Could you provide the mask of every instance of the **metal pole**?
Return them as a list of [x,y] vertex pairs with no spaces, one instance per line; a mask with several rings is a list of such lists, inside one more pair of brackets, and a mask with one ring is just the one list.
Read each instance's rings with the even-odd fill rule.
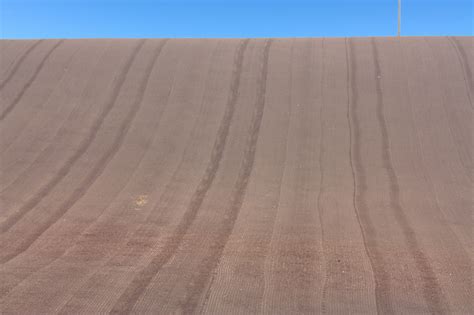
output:
[[398,0],[398,32],[397,34],[399,38],[401,35],[401,0]]

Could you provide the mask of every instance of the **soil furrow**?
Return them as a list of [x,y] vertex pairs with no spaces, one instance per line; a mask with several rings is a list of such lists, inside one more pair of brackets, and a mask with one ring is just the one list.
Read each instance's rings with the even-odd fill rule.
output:
[[423,37],[227,39],[51,39],[0,41],[2,59],[0,83],[0,309],[7,314],[127,313],[282,314],[399,314],[469,314],[472,308],[472,166],[473,37]]
[[46,62],[52,54],[65,40],[59,40],[48,52],[43,58],[40,63],[36,68],[33,74],[10,104],[6,106],[6,107],[0,114],[0,121],[3,121],[7,116],[14,108],[20,101],[29,88],[35,80],[43,68]]
[[113,313],[129,313],[154,276],[171,258],[178,248],[186,232],[194,221],[206,195],[213,182],[220,164],[225,147],[236,104],[238,97],[242,67],[245,51],[249,41],[248,39],[242,42],[236,53],[234,63],[234,70],[230,88],[230,94],[226,105],[226,109],[219,128],[208,166],[192,197],[189,205],[181,221],[178,225],[173,236],[168,242],[163,249],[132,282],[121,296],[112,310]]
[[451,37],[447,37],[450,43],[453,47],[456,52],[460,64],[462,68],[464,79],[471,108],[473,107],[471,94],[474,87],[471,68],[469,66],[467,60],[467,54],[464,48],[456,37],[449,36]]
[[421,249],[414,230],[411,225],[400,202],[400,186],[392,162],[387,124],[385,119],[384,108],[384,103],[381,82],[382,74],[380,69],[378,49],[374,38],[371,41],[373,52],[375,69],[377,104],[377,110],[376,112],[379,125],[382,143],[382,159],[390,184],[390,205],[398,224],[402,230],[410,253],[416,263],[423,282],[423,294],[428,304],[431,313],[436,314],[445,313],[444,307],[445,303],[442,303],[443,298],[441,290],[435,274],[429,260]]
[[29,248],[30,245],[43,233],[52,225],[58,221],[71,207],[85,195],[97,178],[101,175],[112,158],[116,155],[122,144],[138,111],[141,107],[144,95],[151,72],[160,53],[166,42],[165,40],[158,46],[153,57],[147,66],[147,70],[141,82],[137,97],[131,106],[130,111],[125,119],[120,126],[112,145],[94,166],[87,175],[81,182],[68,199],[64,201],[42,227],[26,238],[24,242],[19,247],[15,253],[10,255],[8,259],[9,260],[15,257]]
[[7,76],[0,84],[0,90],[4,88],[7,83],[11,80],[23,62],[34,49],[36,47],[41,43],[44,41],[42,40],[37,40],[24,52],[21,55],[15,62],[15,63],[9,72]]
[[378,314],[393,314],[394,310],[390,296],[390,278],[386,269],[385,259],[378,249],[377,233],[373,222],[370,216],[366,198],[367,188],[367,172],[362,162],[361,149],[361,128],[357,113],[358,107],[358,93],[356,77],[357,66],[355,60],[355,51],[353,43],[351,39],[348,40],[347,64],[350,71],[348,71],[348,98],[348,120],[350,132],[350,158],[354,181],[354,193],[353,200],[357,218],[363,235],[366,252],[371,264],[374,275],[375,283],[375,290],[377,310]]
[[182,304],[184,312],[189,313],[194,311],[198,305],[204,290],[220,260],[224,249],[232,231],[243,203],[248,184],[252,171],[256,153],[261,123],[264,111],[269,54],[272,41],[270,38],[266,43],[263,54],[263,61],[261,73],[257,88],[257,95],[254,114],[249,132],[249,136],[239,174],[234,187],[234,192],[229,207],[225,213],[225,219],[222,223],[221,228],[217,235],[215,244],[212,247],[212,253],[205,259],[197,272],[198,276],[194,282],[188,289],[187,297]]
[[122,123],[112,145],[109,149],[94,166],[70,197],[60,205],[57,211],[48,220],[43,226],[30,236],[20,246],[14,256],[12,255],[8,258],[11,259],[25,250],[45,231],[56,222],[79,200],[84,196],[95,181],[103,172],[109,161],[113,158],[120,148],[133,120],[141,106],[143,98],[151,72],[158,57],[162,49],[166,42],[166,39],[162,44],[158,46],[153,57],[147,66],[147,70],[140,85],[138,95],[129,112],[126,118]]
[[[139,84],[140,92],[136,95],[140,96],[136,99],[141,101],[135,101],[133,107],[132,105],[131,110],[133,110],[142,102],[145,95],[145,91],[146,85],[150,85],[149,81],[153,68],[157,66],[151,65],[147,65],[147,75],[141,80],[149,82],[146,84]],[[73,251],[74,247],[70,247],[68,248],[63,248],[57,251],[55,256],[50,258],[53,260],[47,264],[42,269],[46,268],[58,260],[63,259],[66,257],[69,251]],[[164,104],[166,104],[161,110],[157,116],[156,114],[157,119],[153,128],[151,128],[152,132],[151,134],[156,135],[156,130],[160,124],[160,122],[162,115],[162,111],[167,107],[168,103],[169,96],[171,93],[171,89],[165,98]],[[106,206],[112,207],[112,204],[108,205],[104,205],[104,208],[95,210],[100,213],[94,220],[87,224],[81,231],[77,231],[78,234],[83,233],[93,226],[93,224],[100,220],[104,210]],[[165,45],[168,39],[164,39],[157,47],[154,52],[155,58],[150,58],[150,62],[155,64]],[[153,139],[149,139],[143,146],[147,148],[147,153],[151,152],[150,147],[151,145],[152,147]],[[6,289],[4,287],[2,292],[0,289],[0,297],[4,295],[9,291],[13,289],[13,286],[11,286]],[[139,160],[139,164],[141,164],[145,154],[143,154]],[[32,273],[29,275],[24,275],[23,278],[34,275]],[[122,193],[126,186],[119,192]],[[75,245],[79,245],[77,241]],[[118,213],[116,217],[119,217]],[[120,130],[124,129],[122,127]],[[137,165],[136,170],[139,165]],[[19,283],[14,284],[18,285]]]
[[[51,143],[54,143],[54,139],[60,139],[62,131],[66,129],[68,124],[72,119],[73,115],[77,113],[81,103],[77,102],[71,109],[67,116],[57,124],[58,127],[47,143],[43,146],[41,148],[34,157],[30,159],[31,163],[26,163],[21,161],[25,166],[14,175],[10,180],[6,181],[7,176],[0,186],[0,194],[2,194],[16,182],[22,178],[27,176],[32,166]],[[8,152],[23,135],[30,130],[27,130],[28,126],[25,126],[21,133],[15,137],[13,141],[5,146],[4,150],[1,153],[6,155]],[[103,60],[105,52],[104,48],[104,52],[93,62],[95,66],[90,67],[90,70],[86,76],[92,76],[94,70],[99,63]],[[10,163],[6,163],[4,158],[4,162],[1,166],[0,172],[6,169],[15,169],[15,164],[19,162],[18,160],[13,161]],[[83,98],[87,92],[87,84],[85,83],[79,98]],[[45,104],[49,102],[53,103],[53,96],[51,96],[43,103]],[[61,81],[58,85],[58,90],[61,89],[60,85]],[[12,160],[11,158],[7,160]],[[43,105],[38,106],[42,107]]]
[[324,264],[324,274],[321,288],[321,292],[320,313],[325,315],[326,311],[326,296],[328,276],[327,270],[327,261],[324,255],[324,247],[325,237],[323,221],[324,210],[321,201],[321,197],[324,193],[324,176],[323,157],[325,153],[323,144],[324,136],[323,119],[324,97],[324,87],[323,89],[325,78],[324,74],[325,72],[325,43],[323,38],[322,40],[321,73],[322,71],[321,80],[320,90],[321,96],[321,101],[319,113],[320,134],[318,162],[320,175],[318,196],[317,197],[317,204],[318,218],[320,223],[321,229],[321,247],[323,256],[322,260],[322,264]]
[[[79,159],[87,150],[95,138],[106,117],[114,106],[126,77],[136,56],[145,43],[145,40],[140,40],[126,61],[122,71],[117,78],[115,82],[108,100],[104,108],[93,124],[86,138],[84,138],[78,148],[74,153],[61,167],[54,177],[49,180],[46,184],[42,186],[40,190],[22,206],[11,216],[6,219],[0,226],[0,231],[3,233],[7,231],[26,214],[39,204],[44,197],[48,195],[51,190],[68,174],[70,170]],[[2,257],[0,262],[3,263],[11,259],[11,258]]]

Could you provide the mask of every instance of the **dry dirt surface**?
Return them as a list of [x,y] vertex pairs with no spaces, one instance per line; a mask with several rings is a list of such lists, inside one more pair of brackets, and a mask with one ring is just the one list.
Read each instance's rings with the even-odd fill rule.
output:
[[472,37],[421,37],[415,38],[281,39],[133,39],[0,41],[0,142],[0,312],[5,314],[102,313],[192,313],[289,314],[294,313],[357,314],[473,314],[473,93],[474,41]]

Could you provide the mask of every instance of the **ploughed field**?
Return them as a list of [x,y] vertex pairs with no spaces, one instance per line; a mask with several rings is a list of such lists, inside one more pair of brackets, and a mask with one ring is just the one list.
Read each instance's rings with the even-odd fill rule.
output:
[[473,220],[473,90],[474,44],[472,37],[424,37],[414,38],[285,39],[129,39],[0,41],[0,265],[0,313],[240,313],[415,314],[421,313],[472,314]]

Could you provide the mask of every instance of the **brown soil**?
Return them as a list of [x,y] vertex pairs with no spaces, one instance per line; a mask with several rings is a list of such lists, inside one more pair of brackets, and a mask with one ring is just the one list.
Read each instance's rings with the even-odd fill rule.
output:
[[472,37],[423,37],[415,38],[289,39],[204,39],[0,41],[0,313],[243,313],[411,314],[420,313],[472,313],[473,109],[474,42]]

